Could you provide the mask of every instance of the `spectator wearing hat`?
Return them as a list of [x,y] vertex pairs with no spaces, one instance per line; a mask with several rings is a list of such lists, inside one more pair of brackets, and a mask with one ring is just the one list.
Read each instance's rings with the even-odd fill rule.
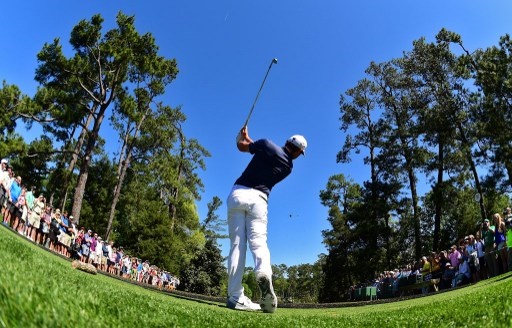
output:
[[101,268],[101,263],[103,255],[102,246],[103,243],[102,238],[95,233],[94,236],[95,240],[96,238],[96,243],[94,253],[95,253],[93,263],[94,266],[99,269]]
[[109,254],[109,246],[107,242],[102,240],[101,240],[100,244],[101,244],[102,253],[101,262],[101,266],[100,268],[101,270],[106,272],[107,270],[107,262]]
[[498,270],[496,258],[496,254],[494,250],[494,227],[490,226],[490,221],[486,218],[483,223],[481,232],[482,238],[484,242],[485,258],[485,262],[487,266],[487,272],[489,277],[493,277],[498,274]]
[[1,209],[4,220],[3,224],[7,226],[7,223],[5,219],[9,209],[9,195],[10,187],[12,183],[13,179],[13,174],[12,169],[8,166],[8,170],[1,175],[0,176],[0,183],[3,189],[4,193],[2,200]]
[[439,288],[441,290],[449,288],[452,286],[452,281],[455,275],[455,268],[451,265],[450,261],[447,261],[443,270],[443,273],[440,281]]
[[8,160],[5,158],[4,157],[1,161],[0,172],[8,171],[7,170],[8,164]]

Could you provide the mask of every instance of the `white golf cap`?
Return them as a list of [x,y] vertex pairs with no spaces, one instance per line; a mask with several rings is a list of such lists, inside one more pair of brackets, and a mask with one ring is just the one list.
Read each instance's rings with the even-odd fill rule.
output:
[[301,135],[292,135],[287,141],[295,146],[300,149],[303,155],[305,154],[305,150],[307,146],[307,142],[305,138]]
[[1,160],[2,165],[3,163],[8,164],[8,160],[4,158],[4,159]]

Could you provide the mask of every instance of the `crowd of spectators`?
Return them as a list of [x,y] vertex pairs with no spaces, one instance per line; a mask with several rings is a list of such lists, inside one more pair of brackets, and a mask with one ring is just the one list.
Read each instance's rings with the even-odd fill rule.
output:
[[403,295],[405,290],[424,294],[436,289],[448,289],[476,282],[505,273],[512,270],[512,209],[508,206],[502,214],[496,213],[492,216],[493,224],[489,219],[485,219],[476,233],[466,236],[450,247],[450,249],[434,252],[427,256],[423,256],[420,260],[409,264],[404,267],[381,273],[375,280],[351,287],[349,291],[349,297],[352,301],[357,299],[356,294],[357,289],[367,287],[375,287],[377,291],[377,298],[397,297]]
[[1,213],[3,220],[2,224],[11,228],[26,238],[47,248],[51,251],[66,257],[93,265],[98,270],[130,280],[155,286],[159,288],[174,289],[179,285],[179,279],[168,272],[139,258],[130,255],[125,252],[122,246],[116,247],[113,240],[105,241],[95,232],[82,226],[78,227],[77,222],[72,215],[68,215],[68,211],[55,208],[49,204],[43,194],[35,195],[35,188],[28,189],[23,185],[21,176],[16,176],[7,159],[2,159],[0,167],[0,201]]

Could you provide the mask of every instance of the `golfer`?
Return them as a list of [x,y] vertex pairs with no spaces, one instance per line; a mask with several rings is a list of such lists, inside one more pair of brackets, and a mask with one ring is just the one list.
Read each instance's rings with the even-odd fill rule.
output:
[[[248,152],[254,155],[243,173],[236,181],[227,200],[228,214],[228,226],[230,241],[230,251],[228,261],[228,295],[227,308],[249,311],[263,310],[264,312],[273,313],[277,306],[277,299],[272,286],[272,274],[269,250],[267,244],[267,200],[273,186],[289,175],[293,167],[293,160],[305,152],[307,145],[305,138],[300,135],[295,135],[289,138],[283,148],[266,139],[261,139],[253,142],[248,133],[248,129],[244,125],[239,134],[237,140],[237,147],[242,152]],[[244,293],[242,282],[245,266],[247,242],[254,259],[254,268],[258,285],[262,293],[261,306],[252,302]]]

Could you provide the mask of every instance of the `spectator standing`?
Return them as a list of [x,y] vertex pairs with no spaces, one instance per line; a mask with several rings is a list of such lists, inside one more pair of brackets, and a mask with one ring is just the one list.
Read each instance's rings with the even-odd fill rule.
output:
[[478,279],[480,268],[480,267],[477,249],[475,238],[473,235],[469,235],[467,240],[467,244],[464,256],[467,257],[471,275],[472,282],[475,283],[480,279]]
[[10,170],[8,167],[8,163],[6,159],[2,159],[1,161],[0,170],[0,207],[2,216],[5,217],[5,212],[7,207],[8,195],[8,186],[10,179]]
[[82,250],[82,246],[83,240],[85,236],[85,229],[82,225],[76,234],[75,241],[75,246],[77,249],[77,254],[80,261],[83,262],[82,256],[83,258]]
[[130,258],[127,254],[125,254],[123,260],[123,265],[122,269],[123,277],[128,279],[129,277],[130,279],[131,269],[131,262],[132,262]]
[[88,263],[90,252],[90,247],[92,238],[91,233],[92,235],[92,231],[89,228],[88,230],[84,235],[84,239],[83,237],[81,245],[82,249],[82,256],[81,261],[84,263]]
[[9,187],[8,192],[9,197],[8,198],[8,210],[4,218],[4,222],[12,227],[17,227],[17,216],[18,208],[16,205],[18,201],[18,198],[21,193],[21,181],[22,181],[20,176],[16,177],[16,178],[12,177]]
[[447,263],[451,263],[450,262],[447,251],[445,250],[444,250],[439,253],[439,260],[440,270],[444,272],[444,270],[446,266]]
[[503,214],[505,215],[503,215],[503,219],[505,222],[509,222],[507,221],[512,220],[512,211],[511,207],[506,207]]
[[144,270],[143,267],[143,263],[141,259],[137,259],[137,282],[142,282]]
[[507,221],[508,228],[507,231],[506,240],[507,238],[508,257],[508,271],[512,271],[512,217],[509,217]]
[[21,236],[26,236],[26,223],[28,211],[26,200],[26,188],[22,187],[20,194],[15,205],[16,206],[15,221],[13,227]]
[[88,263],[91,264],[97,263],[96,258],[97,251],[96,253],[97,240],[98,234],[96,233],[94,233],[90,239],[90,243],[89,247],[90,249]]
[[449,257],[451,266],[456,269],[458,266],[458,257],[462,256],[461,255],[459,251],[458,252],[457,247],[456,245],[452,245],[450,249],[450,252]]
[[35,196],[35,192],[36,188],[34,186],[29,190],[27,190],[26,197],[27,206],[29,211],[32,211],[36,199]]
[[507,233],[506,225],[503,219],[499,213],[495,213],[493,219],[494,217],[495,230],[494,235],[494,239],[495,247],[500,259],[501,267],[503,273],[506,273],[508,269],[508,254],[506,242],[506,231]]
[[485,219],[483,224],[481,233],[484,243],[485,258],[485,262],[487,266],[488,277],[494,277],[498,272],[496,257],[496,253],[494,251],[494,229],[490,225],[489,219]]
[[70,235],[71,239],[69,251],[70,251],[70,256],[74,259],[80,259],[80,245],[76,242],[78,234],[79,234],[79,230],[76,225],[76,221],[74,217],[71,214],[69,217],[69,223],[68,232]]
[[113,247],[113,243],[111,240],[111,250],[109,253],[109,258],[107,263],[108,267],[108,272],[113,275],[117,274],[116,273],[116,265],[117,255],[117,251],[116,247]]
[[26,200],[27,212],[25,224],[26,227],[25,234],[27,238],[33,241],[33,239],[31,235],[32,230],[31,227],[30,217],[33,210],[36,198],[35,199],[34,193],[36,188],[33,186],[29,191],[28,189],[25,196]]
[[53,212],[52,217],[50,225],[50,231],[48,236],[50,241],[50,250],[57,252],[58,252],[58,237],[61,231],[60,228],[61,216],[60,209],[56,209],[54,213]]
[[61,215],[61,219],[59,225],[60,232],[58,240],[59,240],[59,253],[64,256],[69,257],[69,252],[68,250],[71,244],[71,234],[69,231],[69,227],[70,225],[68,217],[68,213],[65,209]]
[[116,275],[122,275],[122,270],[121,272],[123,261],[124,251],[122,246],[120,247],[118,247],[116,255],[116,262],[115,266],[116,270]]
[[[5,211],[4,218],[5,220],[6,215],[10,215],[9,211],[11,206],[10,193],[11,186],[15,179],[14,173],[11,167],[9,167],[8,170],[8,174],[9,174],[5,181],[6,192],[6,196]],[[7,224],[9,223],[11,222],[7,222]]]
[[482,240],[481,239],[481,231],[477,231],[475,237],[475,245],[477,252],[479,264],[478,280],[484,279],[488,276],[487,269],[487,265],[485,261],[485,257],[484,244]]
[[40,228],[41,222],[41,215],[45,209],[44,196],[41,194],[34,200],[33,205],[28,215],[29,229],[28,234],[31,240],[37,242],[39,239],[39,234],[38,232]]
[[52,207],[48,205],[47,205],[44,212],[43,212],[41,216],[40,229],[40,244],[46,246],[44,247],[49,248],[49,233],[52,216]]
[[95,233],[97,243],[95,247],[95,257],[93,263],[93,264],[96,268],[101,269],[101,264],[103,255],[102,244],[103,246],[103,241],[101,237],[96,235]]
[[101,270],[106,272],[107,270],[107,263],[109,255],[109,250],[108,243],[104,242],[106,241],[101,240],[102,257],[101,258]]

